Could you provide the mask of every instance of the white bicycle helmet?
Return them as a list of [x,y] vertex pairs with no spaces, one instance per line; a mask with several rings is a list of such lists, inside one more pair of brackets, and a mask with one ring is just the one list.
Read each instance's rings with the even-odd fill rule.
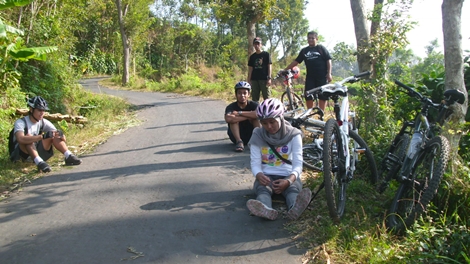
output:
[[258,106],[257,111],[257,115],[260,121],[261,120],[271,118],[281,117],[284,113],[284,106],[281,101],[275,98],[270,98],[265,100]]

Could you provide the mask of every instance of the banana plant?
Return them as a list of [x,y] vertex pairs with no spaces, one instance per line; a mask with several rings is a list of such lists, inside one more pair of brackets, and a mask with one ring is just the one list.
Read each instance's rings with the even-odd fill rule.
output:
[[[20,37],[25,34],[22,30],[9,25],[4,22],[0,16],[0,72],[5,72],[8,65],[12,61],[27,61],[31,59],[40,60],[46,60],[46,54],[56,51],[58,49],[56,46],[38,47],[26,47],[22,38]],[[5,9],[23,6],[31,3],[35,0],[0,0],[0,10],[5,10]]]

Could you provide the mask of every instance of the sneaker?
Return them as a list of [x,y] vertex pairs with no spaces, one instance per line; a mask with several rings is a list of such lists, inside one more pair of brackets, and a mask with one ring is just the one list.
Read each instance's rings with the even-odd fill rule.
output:
[[278,216],[278,212],[275,210],[266,206],[261,202],[257,200],[251,199],[247,201],[247,206],[249,210],[253,215],[271,220],[275,220]]
[[296,201],[293,207],[288,211],[287,216],[289,219],[294,220],[298,218],[303,212],[307,207],[311,200],[311,198],[312,194],[310,189],[309,188],[305,188],[301,190],[296,199]]
[[46,173],[51,171],[51,168],[50,167],[46,162],[42,161],[37,164],[38,169],[40,172],[44,172]]
[[69,157],[65,159],[65,164],[68,165],[78,165],[82,163],[83,162],[74,155],[72,154],[70,155],[69,156]]

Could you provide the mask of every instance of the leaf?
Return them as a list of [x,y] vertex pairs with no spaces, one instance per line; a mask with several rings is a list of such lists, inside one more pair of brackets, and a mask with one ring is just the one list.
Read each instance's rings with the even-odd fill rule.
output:
[[9,8],[22,6],[27,5],[33,2],[35,0],[0,0],[0,10],[8,9]]
[[59,49],[55,46],[50,46],[46,47],[41,47],[25,48],[18,50],[11,50],[9,54],[14,58],[18,60],[23,60],[23,61],[31,59],[40,60],[45,60],[46,58],[45,54],[51,53],[58,50]]

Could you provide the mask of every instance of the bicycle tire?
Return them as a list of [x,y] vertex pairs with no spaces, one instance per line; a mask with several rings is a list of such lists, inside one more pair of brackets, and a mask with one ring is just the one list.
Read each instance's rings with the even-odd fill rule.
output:
[[309,169],[316,171],[322,171],[323,165],[323,150],[315,145],[315,143],[311,143],[303,145],[303,164]]
[[285,108],[286,111],[298,109],[304,107],[304,105],[303,101],[301,97],[294,93],[291,93],[291,95],[294,95],[290,99],[287,92],[284,92],[281,96],[281,101],[285,107],[286,109]]
[[[378,177],[377,166],[372,152],[365,141],[360,135],[355,132],[350,130],[348,135],[358,144],[361,149],[364,149],[364,153],[366,158],[366,160],[363,159],[355,160],[355,165],[354,178],[359,177],[367,179],[369,183],[375,186],[378,181]],[[368,177],[362,177],[366,175]],[[350,148],[353,149],[355,148]]]
[[390,181],[391,180],[396,178],[399,171],[403,162],[411,139],[409,134],[405,133],[396,135],[396,136],[383,160],[382,159],[380,170],[378,175],[381,180],[384,179],[378,189],[379,192],[382,193],[386,190]]
[[335,119],[329,119],[326,123],[324,128],[323,147],[323,174],[324,178],[326,199],[330,216],[334,222],[338,223],[343,214],[346,200],[346,171],[344,167],[344,154],[342,153],[343,147],[341,138],[340,129]]
[[387,228],[397,233],[401,233],[413,224],[416,219],[424,212],[436,193],[438,189],[448,161],[450,152],[450,146],[448,140],[442,136],[436,136],[430,140],[425,144],[424,148],[419,154],[418,160],[412,170],[412,180],[403,182],[400,186],[393,200],[386,218],[386,224]]

